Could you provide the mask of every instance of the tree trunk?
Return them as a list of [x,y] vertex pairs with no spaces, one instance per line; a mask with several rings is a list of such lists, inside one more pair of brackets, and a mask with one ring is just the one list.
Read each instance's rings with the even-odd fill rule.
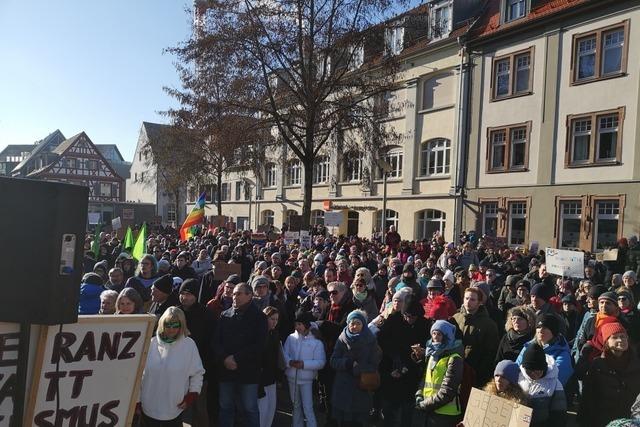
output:
[[218,216],[222,216],[222,205],[221,201],[222,193],[221,194],[222,188],[222,175],[221,173],[217,173],[216,180],[217,178],[217,189],[216,200],[217,212]]
[[177,228],[178,230],[181,225],[180,211],[181,211],[179,202],[180,198],[180,191],[181,190],[177,189],[174,192],[175,199],[176,213],[176,221],[175,219],[176,225],[176,230]]
[[314,159],[312,158],[308,159],[308,158],[303,161],[304,173],[303,205],[302,216],[302,221],[301,230],[310,230],[310,226],[311,208],[313,192],[313,173]]

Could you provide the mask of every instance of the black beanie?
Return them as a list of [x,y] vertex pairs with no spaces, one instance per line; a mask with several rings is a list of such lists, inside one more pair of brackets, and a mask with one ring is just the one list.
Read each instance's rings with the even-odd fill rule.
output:
[[153,287],[162,292],[166,294],[171,294],[173,287],[173,279],[170,274],[166,274],[157,279],[153,283]]
[[606,287],[603,285],[597,285],[590,288],[588,293],[588,297],[594,299],[599,299],[600,296],[607,291]]
[[546,360],[546,356],[542,347],[538,343],[533,343],[527,347],[523,355],[521,366],[528,370],[542,370],[545,374],[548,366]]
[[315,320],[315,319],[311,313],[307,311],[303,310],[300,310],[296,312],[295,317],[295,322],[297,322],[302,323],[305,327],[307,329],[311,328],[310,327],[311,322]]
[[103,285],[103,281],[101,277],[97,274],[92,272],[90,272],[83,275],[82,282],[84,283],[101,286]]
[[188,292],[195,296],[198,296],[199,290],[199,283],[195,279],[189,278],[191,279],[186,279],[181,285],[179,289],[179,293]]
[[537,328],[545,327],[551,331],[554,337],[558,336],[560,329],[560,324],[559,319],[555,316],[551,314],[545,314],[538,317],[536,325]]

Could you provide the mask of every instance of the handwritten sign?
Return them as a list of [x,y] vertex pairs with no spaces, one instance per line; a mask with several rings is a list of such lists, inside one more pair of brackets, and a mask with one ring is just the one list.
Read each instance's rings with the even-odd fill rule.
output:
[[338,226],[342,225],[343,215],[341,211],[328,211],[324,213],[324,225],[328,227],[331,226]]
[[20,335],[20,326],[16,323],[0,323],[0,427],[9,427],[12,419],[16,396],[15,397],[17,378],[18,350]]
[[547,270],[549,273],[567,277],[578,278],[584,278],[584,253],[579,251],[562,250],[551,248],[545,248],[545,261]]
[[[156,318],[150,315],[97,315],[93,316],[79,316],[78,323],[64,325],[60,331],[58,326],[41,327],[39,342],[25,424],[38,427],[91,425],[112,426],[131,425],[140,386],[141,376]],[[59,400],[59,411],[56,405]]]
[[526,427],[530,425],[532,413],[532,409],[500,397],[485,392],[476,388],[472,388],[468,403],[464,417],[463,423],[465,427],[503,426],[506,427]]
[[288,231],[284,233],[284,243],[287,245],[295,243],[295,241],[299,239],[300,237],[300,232],[296,231]]
[[300,246],[307,249],[311,247],[311,236],[309,231],[301,230],[300,233]]
[[596,254],[596,260],[601,261],[617,261],[618,257],[618,249],[608,249]]

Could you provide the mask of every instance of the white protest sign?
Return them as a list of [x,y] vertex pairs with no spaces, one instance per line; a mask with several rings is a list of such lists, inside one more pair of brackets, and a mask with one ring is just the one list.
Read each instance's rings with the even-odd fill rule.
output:
[[11,418],[13,414],[15,394],[16,390],[18,357],[18,351],[20,336],[20,325],[16,323],[0,323],[0,427],[9,427],[11,424]]
[[309,231],[302,230],[298,233],[300,233],[300,246],[307,249],[311,247],[311,236],[309,232]]
[[545,248],[545,260],[546,268],[549,273],[565,277],[580,278],[584,278],[584,253],[579,251],[574,251],[549,248]]
[[465,413],[463,423],[465,427],[503,426],[506,427],[526,427],[530,425],[532,414],[532,409],[508,400],[488,393],[473,387],[471,392]]
[[117,218],[112,219],[112,226],[113,230],[118,230],[122,228],[122,224],[121,219],[120,217],[115,217]]
[[341,211],[326,211],[324,214],[324,225],[328,227],[333,226],[340,226],[342,223],[343,219],[343,215]]
[[288,245],[288,244],[292,244],[296,242],[294,241],[300,239],[300,232],[296,231],[288,231],[284,233],[284,243]]
[[[63,325],[61,332],[58,325],[43,327],[40,332],[39,351],[36,359],[25,425],[41,427],[54,425],[63,427],[81,425],[122,426],[131,424],[139,392],[141,376],[156,318],[150,315],[96,315],[92,316],[79,316],[78,323]],[[60,404],[58,413],[56,407],[58,399]]]
[[100,213],[88,213],[88,223],[91,225],[95,225],[100,223],[100,219],[101,215]]

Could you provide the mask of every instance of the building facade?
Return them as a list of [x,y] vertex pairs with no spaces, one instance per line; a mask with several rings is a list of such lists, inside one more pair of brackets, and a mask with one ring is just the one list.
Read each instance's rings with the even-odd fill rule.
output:
[[640,5],[631,1],[503,1],[494,1],[479,23],[470,44],[473,73],[470,103],[469,150],[463,228],[476,230],[502,239],[510,246],[528,246],[535,240],[543,247],[576,248],[595,252],[614,245],[620,237],[639,234],[640,154],[637,149],[640,88],[640,51],[635,44],[640,43]]

